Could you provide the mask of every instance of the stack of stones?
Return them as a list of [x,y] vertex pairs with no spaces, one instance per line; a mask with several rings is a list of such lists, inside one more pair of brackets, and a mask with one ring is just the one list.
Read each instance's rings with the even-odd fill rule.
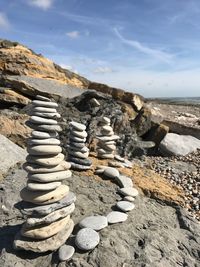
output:
[[67,185],[61,184],[64,180],[71,177],[70,163],[64,161],[64,158],[58,137],[58,132],[62,130],[55,119],[60,117],[56,110],[57,103],[53,102],[48,98],[41,96],[36,96],[37,100],[32,101],[33,106],[30,119],[26,124],[33,129],[30,140],[28,138],[28,146],[27,150],[29,154],[27,157],[27,161],[24,165],[24,169],[28,172],[27,183],[20,193],[21,197],[24,202],[21,212],[29,216],[23,225],[20,232],[15,236],[14,247],[18,249],[30,250],[36,252],[54,251],[64,244],[67,239],[73,231],[74,224],[69,215],[74,211],[75,206],[74,203],[76,198]]
[[92,163],[90,159],[88,159],[89,154],[89,150],[85,145],[87,134],[86,130],[86,126],[83,124],[72,121],[72,122],[69,123],[70,127],[69,141],[68,150],[68,160],[70,161],[72,169],[77,170],[87,170],[91,168]]
[[99,136],[98,134],[97,137],[98,141],[97,148],[97,157],[103,159],[113,159],[115,155],[116,149],[116,140],[119,139],[119,136],[115,135],[114,134],[112,127],[110,125],[110,119],[106,117],[103,117],[100,122],[99,125],[101,127]]

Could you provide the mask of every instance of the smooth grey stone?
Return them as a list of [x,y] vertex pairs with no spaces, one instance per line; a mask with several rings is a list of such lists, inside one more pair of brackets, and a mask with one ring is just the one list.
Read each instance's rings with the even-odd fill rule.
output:
[[83,159],[70,156],[69,159],[71,161],[81,165],[91,166],[92,165],[92,161],[89,159]]
[[35,124],[44,124],[55,125],[59,123],[56,121],[56,120],[44,118],[37,116],[31,116],[29,120],[31,120],[29,121]]
[[70,178],[71,176],[71,171],[69,170],[65,170],[67,171],[61,171],[50,173],[40,173],[32,174],[28,174],[28,179],[32,180],[33,181],[43,182],[45,183],[55,181],[59,181]]
[[52,138],[40,139],[36,139],[30,138],[29,140],[28,138],[27,144],[30,145],[60,145],[60,140],[58,139]]
[[34,112],[38,112],[51,113],[57,113],[57,110],[54,108],[39,107],[36,107],[36,106],[30,111]]
[[139,194],[138,190],[132,187],[124,187],[126,188],[122,188],[118,189],[118,192],[125,196],[130,196],[135,197]]
[[63,155],[65,154],[59,153],[58,155],[54,156],[35,156],[29,155],[26,157],[26,161],[30,163],[33,163],[38,165],[45,166],[49,167],[58,165],[59,164],[63,161],[65,156]]
[[53,190],[60,186],[61,184],[61,182],[41,183],[36,183],[29,180],[28,179],[27,185],[28,186],[26,186],[28,190],[33,191],[46,191]]
[[118,155],[115,155],[115,159],[121,162],[125,162],[125,159],[122,157]]
[[87,136],[87,132],[85,131],[77,131],[71,130],[70,134],[76,137],[82,138],[86,138]]
[[70,136],[70,141],[74,142],[78,142],[81,143],[86,142],[86,138],[82,138],[71,135]]
[[54,108],[58,107],[58,104],[54,102],[47,101],[37,100],[33,100],[32,103],[34,106],[41,107]]
[[79,143],[81,142],[70,142],[69,146],[75,147],[78,148],[84,148],[85,147],[85,143],[83,142]]
[[65,197],[58,201],[54,203],[41,206],[36,205],[25,202],[24,201],[23,206],[20,210],[23,214],[33,216],[44,216],[49,214],[56,210],[57,210],[70,205],[76,201],[76,197],[74,193],[73,192],[69,192]]
[[109,161],[108,164],[108,166],[118,168],[124,168],[124,167],[121,162],[115,161]]
[[40,100],[45,101],[51,102],[51,99],[47,97],[40,95],[36,95],[36,99]]
[[119,172],[116,168],[110,167],[108,167],[104,169],[104,175],[110,178],[114,179],[120,176]]
[[127,220],[128,216],[126,213],[115,211],[110,212],[107,216],[108,222],[110,224],[111,224],[123,222]]
[[51,113],[39,112],[35,112],[31,114],[33,115],[41,117],[46,118],[56,119],[61,117],[62,116],[58,113]]
[[108,144],[109,145],[105,144],[104,144],[100,143],[102,144],[98,144],[98,147],[105,150],[106,151],[111,152],[116,150],[116,145]]
[[51,173],[55,172],[62,171],[70,169],[71,165],[69,162],[64,161],[63,160],[60,164],[54,167],[43,167],[39,165],[35,164],[24,163],[23,166],[24,170],[25,170],[30,173]]
[[107,125],[103,126],[102,125],[102,129],[107,132],[113,131],[113,128],[111,126]]
[[89,154],[89,152],[84,152],[84,153],[77,151],[70,150],[69,149],[68,154],[74,156],[72,157],[77,157],[83,159],[84,159],[88,158]]
[[72,162],[70,162],[71,164],[71,169],[76,170],[80,170],[84,171],[85,170],[89,170],[91,167],[92,166],[82,165]]
[[110,124],[110,118],[106,117],[102,117],[101,120],[101,122],[108,124]]
[[32,128],[40,131],[42,131],[53,132],[51,131],[55,132],[53,131],[60,132],[62,131],[62,128],[58,125],[38,125],[34,128]]
[[74,151],[78,151],[84,153],[89,151],[89,150],[85,145],[83,148],[79,148],[72,146],[68,146],[69,149]]
[[97,150],[98,154],[105,154],[112,153],[112,149],[111,151],[109,150],[103,149],[98,147]]
[[54,138],[58,136],[58,133],[56,132],[50,132],[36,131],[32,131],[32,132],[31,134],[33,138],[45,139],[48,138],[46,139],[50,138]]
[[109,131],[101,130],[101,135],[106,136],[110,136],[114,135],[114,131],[112,130],[113,131]]
[[61,151],[62,153],[62,148],[60,146],[54,145],[35,145],[37,146],[32,146],[27,148],[28,153],[31,155],[55,155],[60,153]]
[[135,198],[130,196],[125,196],[123,200],[131,202],[134,202],[135,200]]
[[116,181],[117,181],[120,187],[125,187],[123,188],[128,187],[133,187],[133,184],[132,179],[124,175],[121,175],[120,173],[119,177],[116,177]]
[[96,169],[95,172],[95,174],[102,174],[104,171],[104,169]]
[[45,224],[49,224],[60,219],[69,215],[73,212],[75,208],[75,204],[73,203],[69,205],[69,206],[58,209],[52,212],[45,216],[35,217],[31,217],[27,218],[26,223],[26,225],[32,227],[38,225]]
[[116,135],[111,135],[113,136],[97,136],[96,138],[102,141],[111,141],[118,140],[120,137]]
[[60,261],[66,261],[70,259],[73,255],[75,252],[75,248],[72,246],[64,244],[64,245],[59,248],[58,252],[58,256]]
[[103,159],[113,159],[114,157],[114,155],[110,153],[108,154],[98,154],[98,158]]
[[108,226],[108,224],[107,217],[98,215],[94,216],[90,216],[83,219],[79,224],[80,227],[83,228],[90,228],[94,230],[98,231]]
[[118,202],[117,202],[116,206],[121,210],[125,212],[131,211],[131,210],[135,208],[135,205],[132,203],[128,201],[120,201]]
[[75,239],[75,243],[78,248],[82,250],[88,251],[93,249],[99,244],[100,240],[99,234],[94,230],[90,228],[82,228],[77,234]]
[[86,130],[86,126],[84,124],[78,123],[74,121],[73,121],[69,123],[69,126],[73,128],[74,129],[76,129],[80,131],[85,131]]

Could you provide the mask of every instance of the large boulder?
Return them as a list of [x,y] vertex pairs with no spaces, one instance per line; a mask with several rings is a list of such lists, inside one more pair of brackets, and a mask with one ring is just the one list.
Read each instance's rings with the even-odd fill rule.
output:
[[169,156],[176,155],[184,156],[199,149],[200,149],[200,140],[192,136],[188,135],[180,135],[173,133],[168,133],[165,137],[160,144],[159,148],[161,153],[165,156]]
[[13,167],[16,163],[25,161],[26,155],[27,155],[26,151],[14,143],[4,136],[0,134],[0,146],[1,150],[0,153],[1,157],[0,164],[0,173],[4,174],[5,173],[9,170],[9,168]]

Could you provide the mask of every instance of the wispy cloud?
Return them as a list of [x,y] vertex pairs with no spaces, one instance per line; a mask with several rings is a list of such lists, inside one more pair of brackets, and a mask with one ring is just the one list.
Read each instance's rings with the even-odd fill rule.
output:
[[78,31],[70,31],[72,32],[67,32],[66,35],[71,39],[76,39],[80,37],[80,32]]
[[0,29],[5,30],[9,29],[10,25],[9,21],[6,15],[7,14],[5,14],[1,12],[0,13]]
[[144,45],[138,41],[134,40],[130,40],[125,38],[122,36],[117,28],[115,28],[113,29],[117,37],[119,38],[121,42],[132,47],[140,52],[150,56],[159,60],[166,63],[170,63],[172,61],[173,57],[173,55],[171,54],[158,49],[153,49],[145,45]]
[[35,6],[44,10],[46,10],[50,8],[53,4],[54,0],[29,0],[28,3],[30,5]]
[[113,69],[109,67],[106,67],[100,66],[93,70],[94,73],[104,74],[105,73],[109,73],[113,72]]

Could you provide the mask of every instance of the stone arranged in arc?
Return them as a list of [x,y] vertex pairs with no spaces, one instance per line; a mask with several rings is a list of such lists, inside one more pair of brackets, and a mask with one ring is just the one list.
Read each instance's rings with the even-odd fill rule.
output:
[[130,211],[135,208],[135,205],[132,203],[128,201],[119,201],[119,203],[118,201],[116,205],[117,207],[118,208],[123,211],[126,212]]
[[69,236],[72,232],[74,224],[70,217],[75,208],[74,202],[76,201],[75,195],[69,191],[69,186],[61,184],[63,180],[71,177],[70,163],[64,161],[64,157],[58,136],[58,132],[62,130],[58,124],[56,119],[60,117],[56,110],[57,103],[53,102],[48,98],[41,96],[36,96],[36,100],[32,104],[31,116],[27,125],[33,129],[31,136],[28,140],[28,146],[27,150],[29,154],[26,159],[26,162],[23,166],[28,173],[27,178],[27,185],[21,190],[20,195],[25,204],[21,211],[24,214],[29,215],[25,223],[22,227],[20,232],[15,236],[14,247],[18,249],[30,250],[36,252],[42,252],[51,251],[57,249],[64,244]]
[[106,217],[104,216],[97,215],[95,216],[90,216],[83,219],[79,224],[80,227],[83,228],[90,228],[94,230],[98,231],[108,226],[108,222]]
[[89,154],[89,150],[86,146],[85,143],[87,135],[86,128],[86,126],[80,123],[78,123],[73,121],[69,123],[70,127],[69,137],[68,152],[68,160],[70,161],[72,169],[77,170],[87,170],[91,168],[92,163],[88,158]]
[[100,133],[95,137],[98,139],[97,148],[97,157],[103,159],[113,159],[115,155],[116,149],[116,140],[119,139],[119,136],[115,135],[113,131],[113,129],[110,125],[110,119],[106,117],[102,117],[99,124],[101,126]]
[[75,243],[79,249],[86,251],[94,249],[99,243],[100,242],[100,238],[98,233],[94,230],[90,228],[82,228],[77,234],[75,239]]

